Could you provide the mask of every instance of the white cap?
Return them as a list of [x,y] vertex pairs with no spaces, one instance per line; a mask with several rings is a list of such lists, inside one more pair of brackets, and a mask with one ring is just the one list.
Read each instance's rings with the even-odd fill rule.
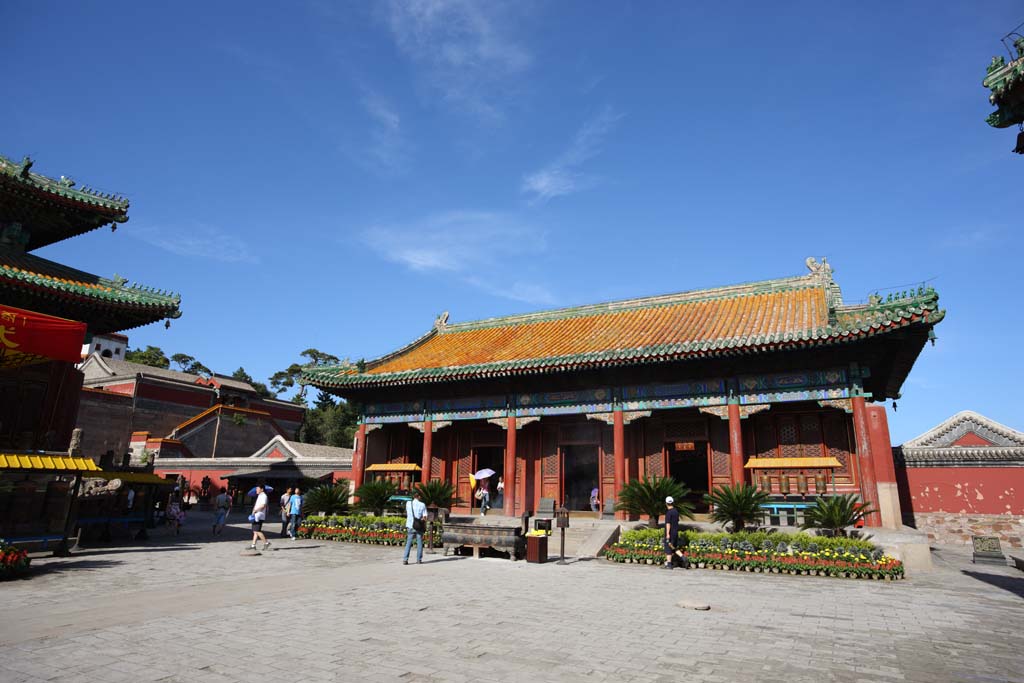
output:
[[665,500],[666,504],[670,505],[674,504],[674,499],[672,496],[668,496]]

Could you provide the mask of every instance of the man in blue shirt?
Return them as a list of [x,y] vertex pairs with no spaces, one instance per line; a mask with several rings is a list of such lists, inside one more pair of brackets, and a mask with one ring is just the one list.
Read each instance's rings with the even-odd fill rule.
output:
[[407,538],[403,559],[403,565],[407,565],[414,537],[417,543],[417,564],[422,563],[423,547],[423,533],[426,528],[427,509],[421,498],[420,491],[414,491],[412,500],[408,501],[406,505],[407,519],[406,518]]
[[300,489],[296,487],[288,502],[289,520],[290,518],[289,531],[289,535],[292,540],[297,539],[298,527],[302,512],[302,498]]

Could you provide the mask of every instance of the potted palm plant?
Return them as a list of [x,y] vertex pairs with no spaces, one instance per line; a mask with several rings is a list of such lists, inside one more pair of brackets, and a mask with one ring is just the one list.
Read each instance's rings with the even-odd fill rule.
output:
[[829,535],[846,536],[846,528],[855,525],[874,511],[871,507],[860,502],[856,494],[848,494],[818,498],[814,507],[808,508],[805,512],[804,524],[800,525],[802,529],[818,529],[826,531]]
[[667,511],[665,499],[670,496],[676,501],[674,506],[679,512],[681,517],[693,519],[693,506],[683,500],[690,494],[690,490],[670,477],[655,477],[629,481],[619,492],[615,507],[616,511],[624,511],[632,515],[647,515],[650,520],[649,524],[653,528],[658,526],[659,517]]
[[366,482],[356,490],[355,494],[359,499],[358,505],[360,509],[368,511],[379,517],[383,515],[390,500],[398,491],[398,486],[393,481],[382,479]]
[[733,533],[743,530],[747,523],[757,520],[763,514],[761,506],[769,501],[770,497],[768,493],[751,485],[743,483],[734,485],[720,486],[704,496],[705,501],[712,505],[712,519],[716,522],[723,524],[731,523]]

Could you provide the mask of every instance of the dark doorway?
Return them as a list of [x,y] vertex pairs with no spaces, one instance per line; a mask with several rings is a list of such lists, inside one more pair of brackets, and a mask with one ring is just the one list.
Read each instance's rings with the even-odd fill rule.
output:
[[667,443],[669,475],[678,482],[690,489],[690,493],[686,499],[696,512],[707,512],[709,508],[703,497],[709,492],[708,450],[706,441],[673,443]]
[[594,445],[572,445],[563,447],[564,465],[563,469],[565,500],[565,506],[570,510],[591,510],[590,503],[591,490],[599,486],[598,446]]
[[497,486],[499,479],[503,474],[504,448],[499,446],[492,446],[488,447],[475,447],[476,461],[474,473],[486,468],[493,470],[495,473],[487,482],[490,498],[490,505],[495,508],[499,508],[503,504],[497,491]]

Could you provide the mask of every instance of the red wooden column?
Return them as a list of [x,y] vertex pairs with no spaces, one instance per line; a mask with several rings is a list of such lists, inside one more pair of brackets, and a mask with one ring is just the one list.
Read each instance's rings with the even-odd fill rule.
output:
[[742,429],[739,405],[734,403],[728,403],[728,418],[730,453],[730,478],[733,485],[743,484],[745,480]]
[[[626,482],[627,475],[625,453],[624,423],[623,412],[620,408],[613,411],[613,438],[614,460],[614,483],[616,504],[619,495]],[[616,519],[626,519],[626,513],[619,511],[615,513]]]
[[[353,453],[351,478],[353,494],[357,490],[362,483],[363,478],[364,460],[366,445],[366,427],[365,423],[360,423],[357,430],[355,448]],[[354,502],[358,502],[359,498],[353,497]]]
[[858,463],[860,467],[862,496],[866,503],[876,511],[865,518],[866,526],[880,526],[880,517],[877,511],[879,507],[879,502],[877,482],[871,445],[871,436],[864,396],[855,396],[851,398]]
[[508,416],[506,445],[504,461],[504,472],[503,513],[507,516],[515,516],[516,468],[516,448],[517,422],[515,416]]
[[433,424],[431,419],[424,422],[423,443],[421,481],[426,482],[430,481],[432,462],[432,444]]

